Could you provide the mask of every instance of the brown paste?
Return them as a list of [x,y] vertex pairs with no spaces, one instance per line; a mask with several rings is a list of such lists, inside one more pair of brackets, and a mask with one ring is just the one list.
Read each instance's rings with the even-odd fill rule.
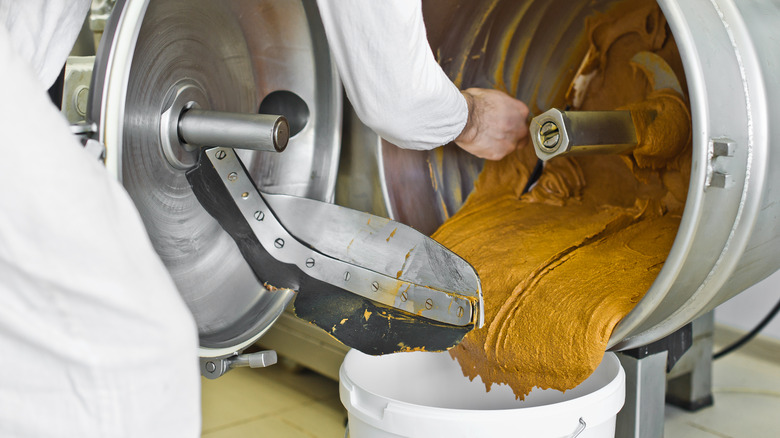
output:
[[432,236],[470,262],[480,275],[484,292],[486,325],[471,332],[451,352],[470,379],[480,375],[488,390],[493,383],[508,384],[521,399],[534,387],[566,390],[575,387],[591,374],[600,363],[615,325],[639,302],[660,271],[676,235],[684,205],[690,170],[690,113],[684,97],[669,89],[656,91],[644,71],[631,65],[628,60],[639,51],[650,51],[663,57],[682,81],[683,74],[677,48],[656,3],[643,0],[588,19],[587,33],[591,46],[579,73],[594,73],[578,110],[631,109],[641,144],[630,154],[555,158],[547,162],[541,178],[528,193],[522,194],[536,159],[532,147],[523,148],[499,162],[486,162],[473,192],[459,211]]

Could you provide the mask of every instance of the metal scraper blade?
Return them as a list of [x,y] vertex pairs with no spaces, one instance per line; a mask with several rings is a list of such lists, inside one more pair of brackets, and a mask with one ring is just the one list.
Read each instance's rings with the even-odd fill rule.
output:
[[380,217],[317,201],[284,195],[272,195],[259,192],[235,152],[227,148],[213,148],[202,151],[198,164],[187,172],[187,178],[201,204],[233,238],[257,278],[269,289],[291,289],[297,291],[294,308],[297,316],[318,326],[346,345],[369,354],[379,354],[415,350],[438,351],[449,349],[458,343],[467,332],[483,322],[481,288],[477,274],[469,264],[439,244],[409,227]]

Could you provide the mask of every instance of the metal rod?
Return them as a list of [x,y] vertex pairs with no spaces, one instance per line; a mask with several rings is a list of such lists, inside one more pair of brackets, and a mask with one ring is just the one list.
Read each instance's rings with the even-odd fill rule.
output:
[[235,113],[219,111],[203,110],[193,108],[185,111],[181,116],[178,123],[178,133],[181,140],[189,146],[204,147],[216,146],[233,148],[281,152],[286,148],[290,135],[290,130],[288,122],[284,116],[274,115]]
[[636,131],[630,111],[561,111],[554,108],[532,119],[531,125],[531,135],[537,156],[544,161],[562,155],[617,154],[627,152],[636,147],[638,143]]
[[277,363],[278,360],[276,351],[272,350],[266,350],[249,354],[241,354],[232,358],[228,359],[230,368],[245,367],[257,368],[266,367]]

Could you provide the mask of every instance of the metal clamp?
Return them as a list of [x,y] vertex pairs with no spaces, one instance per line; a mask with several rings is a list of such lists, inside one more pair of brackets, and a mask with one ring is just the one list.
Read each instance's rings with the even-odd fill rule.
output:
[[261,368],[276,364],[278,360],[277,353],[273,350],[267,350],[249,354],[240,354],[236,353],[232,355],[218,358],[201,358],[200,361],[201,374],[207,378],[212,379],[216,379],[231,369],[240,367]]

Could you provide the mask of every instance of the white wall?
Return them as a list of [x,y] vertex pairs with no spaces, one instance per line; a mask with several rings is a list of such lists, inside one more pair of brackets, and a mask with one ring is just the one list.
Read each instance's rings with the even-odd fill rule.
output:
[[[726,325],[748,332],[762,320],[780,299],[780,270],[772,275],[718,307],[715,312],[715,323]],[[769,325],[765,327],[761,334],[780,340],[780,315],[777,315]]]

